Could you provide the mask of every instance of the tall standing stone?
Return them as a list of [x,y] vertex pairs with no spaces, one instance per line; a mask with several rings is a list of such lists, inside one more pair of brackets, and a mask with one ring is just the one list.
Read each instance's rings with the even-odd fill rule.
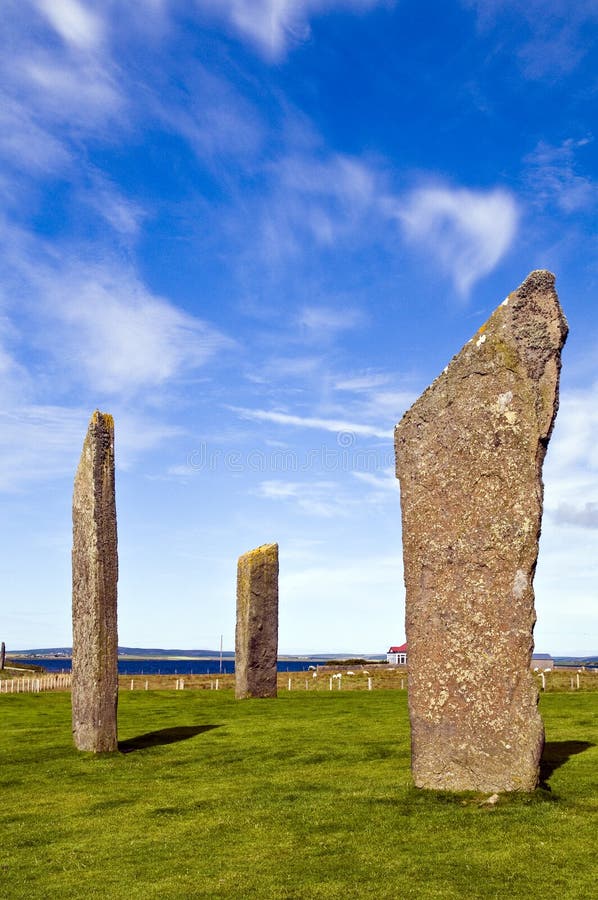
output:
[[546,271],[534,271],[500,306],[406,414],[395,430],[396,465],[401,491],[407,639],[409,658],[409,706],[412,735],[412,771],[416,786],[435,789],[494,791],[531,791],[537,785],[544,733],[537,707],[538,693],[530,668],[535,618],[533,580],[537,560],[543,500],[542,466],[557,409],[561,351],[568,329],[554,289],[554,276]]
[[250,697],[277,697],[278,615],[278,544],[274,543],[261,546],[241,556],[238,561],[237,584],[237,608],[235,662],[235,675],[236,697],[240,699]]
[[5,669],[5,643],[3,640],[0,646],[0,671]]
[[72,725],[75,745],[80,750],[100,752],[117,750],[118,646],[117,633],[117,590],[118,568],[114,465],[114,425],[112,416],[95,411],[90,421],[74,483],[73,506],[72,593],[73,637],[72,678]]

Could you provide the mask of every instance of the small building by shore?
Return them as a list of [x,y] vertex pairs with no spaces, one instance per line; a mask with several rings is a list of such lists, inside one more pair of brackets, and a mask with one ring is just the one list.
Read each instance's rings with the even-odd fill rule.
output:
[[397,665],[407,665],[407,644],[405,643],[399,646],[391,646],[387,652],[386,656],[387,660],[387,663]]

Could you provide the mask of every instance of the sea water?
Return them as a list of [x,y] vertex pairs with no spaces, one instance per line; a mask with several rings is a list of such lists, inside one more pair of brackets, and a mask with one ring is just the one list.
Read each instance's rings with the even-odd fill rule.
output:
[[[147,659],[118,659],[118,670],[120,675],[179,675],[232,674],[235,670],[234,661],[230,659],[223,659],[221,667],[219,659]],[[30,664],[42,666],[46,671],[53,673],[71,672],[71,660],[67,658],[51,657],[52,658],[14,659],[24,665]],[[307,671],[310,666],[325,665],[327,661],[323,659],[311,659],[307,660],[278,660],[278,672],[287,672]]]

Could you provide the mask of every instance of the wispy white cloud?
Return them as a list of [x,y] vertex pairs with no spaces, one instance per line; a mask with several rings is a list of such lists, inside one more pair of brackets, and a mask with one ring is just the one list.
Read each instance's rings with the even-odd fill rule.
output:
[[[389,236],[397,233],[389,226],[398,222],[404,241],[428,252],[434,264],[446,272],[461,295],[466,297],[477,281],[492,271],[509,251],[517,232],[520,209],[513,193],[501,188],[479,190],[442,184],[433,172],[426,176],[427,185],[402,193],[392,187],[389,174],[380,161],[328,152],[314,137],[301,152],[283,152],[264,168],[265,190],[251,210],[252,223],[258,221],[251,261],[261,256],[269,268],[288,266],[290,260],[318,251],[323,253],[364,247],[373,242],[389,247]],[[311,306],[305,310],[304,324],[310,325]],[[324,326],[326,316],[322,311],[318,318]]]
[[571,72],[577,67],[592,45],[592,37],[598,18],[598,8],[594,0],[578,0],[574,3],[564,0],[462,0],[464,5],[476,10],[480,27],[487,31],[501,25],[507,31],[509,39],[507,46],[509,54],[519,60],[524,75],[531,80],[544,79],[553,80]]
[[223,19],[244,38],[255,45],[264,56],[272,60],[278,60],[283,56],[289,45],[306,40],[310,33],[309,20],[314,16],[324,12],[336,9],[358,12],[368,10],[383,4],[389,5],[388,0],[197,0],[200,8],[210,10],[213,15]]
[[61,171],[70,163],[71,154],[62,141],[38,123],[27,104],[19,102],[5,94],[0,96],[0,157],[13,168],[36,175],[52,174]]
[[347,308],[319,307],[309,306],[303,308],[298,315],[297,322],[300,327],[318,336],[329,336],[344,331],[353,329],[363,324],[365,320],[365,316],[362,310]]
[[78,0],[35,0],[37,8],[46,18],[50,24],[66,43],[78,49],[88,50],[97,47],[102,40],[104,32],[104,26],[100,17],[88,6]]
[[54,170],[59,163],[64,167],[76,151],[72,141],[91,134],[114,140],[116,123],[129,128],[128,120],[122,116],[126,105],[122,73],[105,38],[107,17],[107,8],[101,12],[80,0],[31,0],[20,4],[9,4],[0,28],[4,49],[0,62],[3,116],[9,115],[13,125],[10,142],[4,140],[5,148],[12,150],[12,160],[24,171],[29,163],[32,173]]
[[516,202],[511,194],[501,189],[486,191],[475,191],[463,188],[435,187],[423,187],[415,190],[401,201],[394,200],[389,205],[402,225],[407,238],[429,252],[452,278],[459,293],[465,297],[475,283],[494,268],[510,248],[516,233],[519,212]]
[[546,206],[555,205],[563,212],[568,214],[594,208],[598,199],[598,182],[580,173],[577,159],[578,151],[592,143],[591,137],[578,140],[568,139],[558,146],[553,146],[541,141],[532,153],[526,157],[524,161],[528,168],[526,177],[528,185],[532,193],[532,202]]
[[[350,515],[356,507],[362,508],[366,505],[381,505],[390,502],[398,505],[398,484],[392,468],[380,468],[370,472],[353,470],[349,467],[340,467],[342,475],[338,480],[320,480],[312,478],[302,481],[291,481],[287,479],[270,479],[261,482],[255,492],[258,497],[288,503],[307,514],[319,517],[342,516]],[[351,475],[354,480],[352,485],[346,475]]]
[[304,356],[284,357],[277,354],[266,359],[260,359],[259,363],[245,372],[246,379],[257,384],[271,384],[274,379],[298,381],[306,378],[311,379],[322,371],[322,361],[320,356]]
[[235,411],[243,418],[258,421],[267,421],[286,426],[301,428],[316,429],[339,434],[339,442],[347,435],[351,435],[381,438],[388,438],[392,436],[392,429],[385,430],[376,426],[333,418],[329,419],[325,418],[299,416],[276,411],[231,407]]
[[35,110],[39,121],[45,121],[49,127],[58,124],[75,136],[82,132],[100,131],[108,137],[110,133],[107,129],[124,111],[125,99],[118,83],[118,74],[109,57],[83,59],[53,54],[40,49],[33,57],[18,61],[24,95],[23,100]]
[[363,375],[339,378],[334,385],[336,390],[361,392],[380,387],[386,384],[390,381],[390,375],[381,373],[367,373]]
[[204,321],[181,310],[163,298],[153,295],[132,272],[115,265],[93,266],[75,265],[57,272],[48,269],[37,276],[38,288],[47,299],[45,319],[53,327],[52,344],[60,348],[61,357],[70,367],[79,371],[96,390],[117,394],[135,392],[148,387],[161,385],[189,370],[200,368],[220,351],[233,346],[230,339]]
[[203,367],[220,353],[235,346],[234,342],[211,324],[179,308],[168,299],[154,294],[141,280],[132,264],[128,265],[111,253],[103,254],[96,248],[96,260],[89,260],[89,248],[49,244],[39,237],[0,219],[0,236],[5,250],[0,265],[0,300],[3,294],[7,315],[18,313],[19,319],[28,326],[12,336],[15,346],[20,336],[23,346],[45,360],[41,365],[57,366],[59,390],[68,390],[69,382],[106,395],[131,396],[147,389],[167,388],[172,382]]
[[152,114],[185,139],[201,161],[216,169],[222,165],[222,160],[228,161],[232,158],[253,164],[264,142],[264,127],[261,117],[251,102],[247,99],[225,79],[196,62],[191,71],[181,73],[182,88],[176,90],[170,89],[167,99],[153,92],[150,103]]
[[397,510],[399,509],[399,484],[395,474],[394,467],[387,467],[380,470],[371,472],[353,471],[352,474],[355,479],[368,489],[364,501],[370,505],[382,506],[389,503],[394,505]]
[[111,181],[99,172],[94,172],[91,176],[89,189],[81,188],[81,200],[85,202],[107,222],[118,234],[128,237],[133,237],[137,235],[144,220],[148,214],[141,204],[125,197]]
[[373,391],[364,401],[360,408],[366,416],[390,421],[396,424],[407,408],[409,408],[418,396],[413,391],[403,390],[395,390],[393,391]]
[[292,482],[286,480],[268,480],[261,482],[256,491],[257,496],[272,500],[292,502],[294,506],[309,515],[327,518],[345,513],[347,508],[344,496],[337,483],[332,481],[320,481]]
[[359,236],[362,240],[368,216],[374,216],[379,223],[377,172],[368,162],[340,154],[319,153],[313,149],[300,154],[282,154],[269,169],[270,193],[261,213],[261,229],[260,242],[268,259],[281,260],[305,250],[311,243],[324,249]]
[[571,525],[580,527],[586,529],[598,529],[598,501],[593,502],[587,502],[578,506],[568,503],[560,503],[554,513],[554,520],[559,524]]

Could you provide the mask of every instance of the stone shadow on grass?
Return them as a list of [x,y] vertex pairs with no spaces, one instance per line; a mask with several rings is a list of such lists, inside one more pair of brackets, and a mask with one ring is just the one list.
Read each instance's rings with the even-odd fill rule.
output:
[[540,785],[545,789],[551,790],[547,783],[549,779],[555,771],[563,765],[573,756],[581,753],[594,746],[593,742],[570,740],[568,741],[549,741],[545,743],[540,765]]
[[123,741],[119,741],[118,748],[121,753],[129,753],[138,750],[156,746],[171,744],[190,739],[198,735],[223,726],[219,725],[200,725],[198,726],[177,726],[158,730],[137,736]]

